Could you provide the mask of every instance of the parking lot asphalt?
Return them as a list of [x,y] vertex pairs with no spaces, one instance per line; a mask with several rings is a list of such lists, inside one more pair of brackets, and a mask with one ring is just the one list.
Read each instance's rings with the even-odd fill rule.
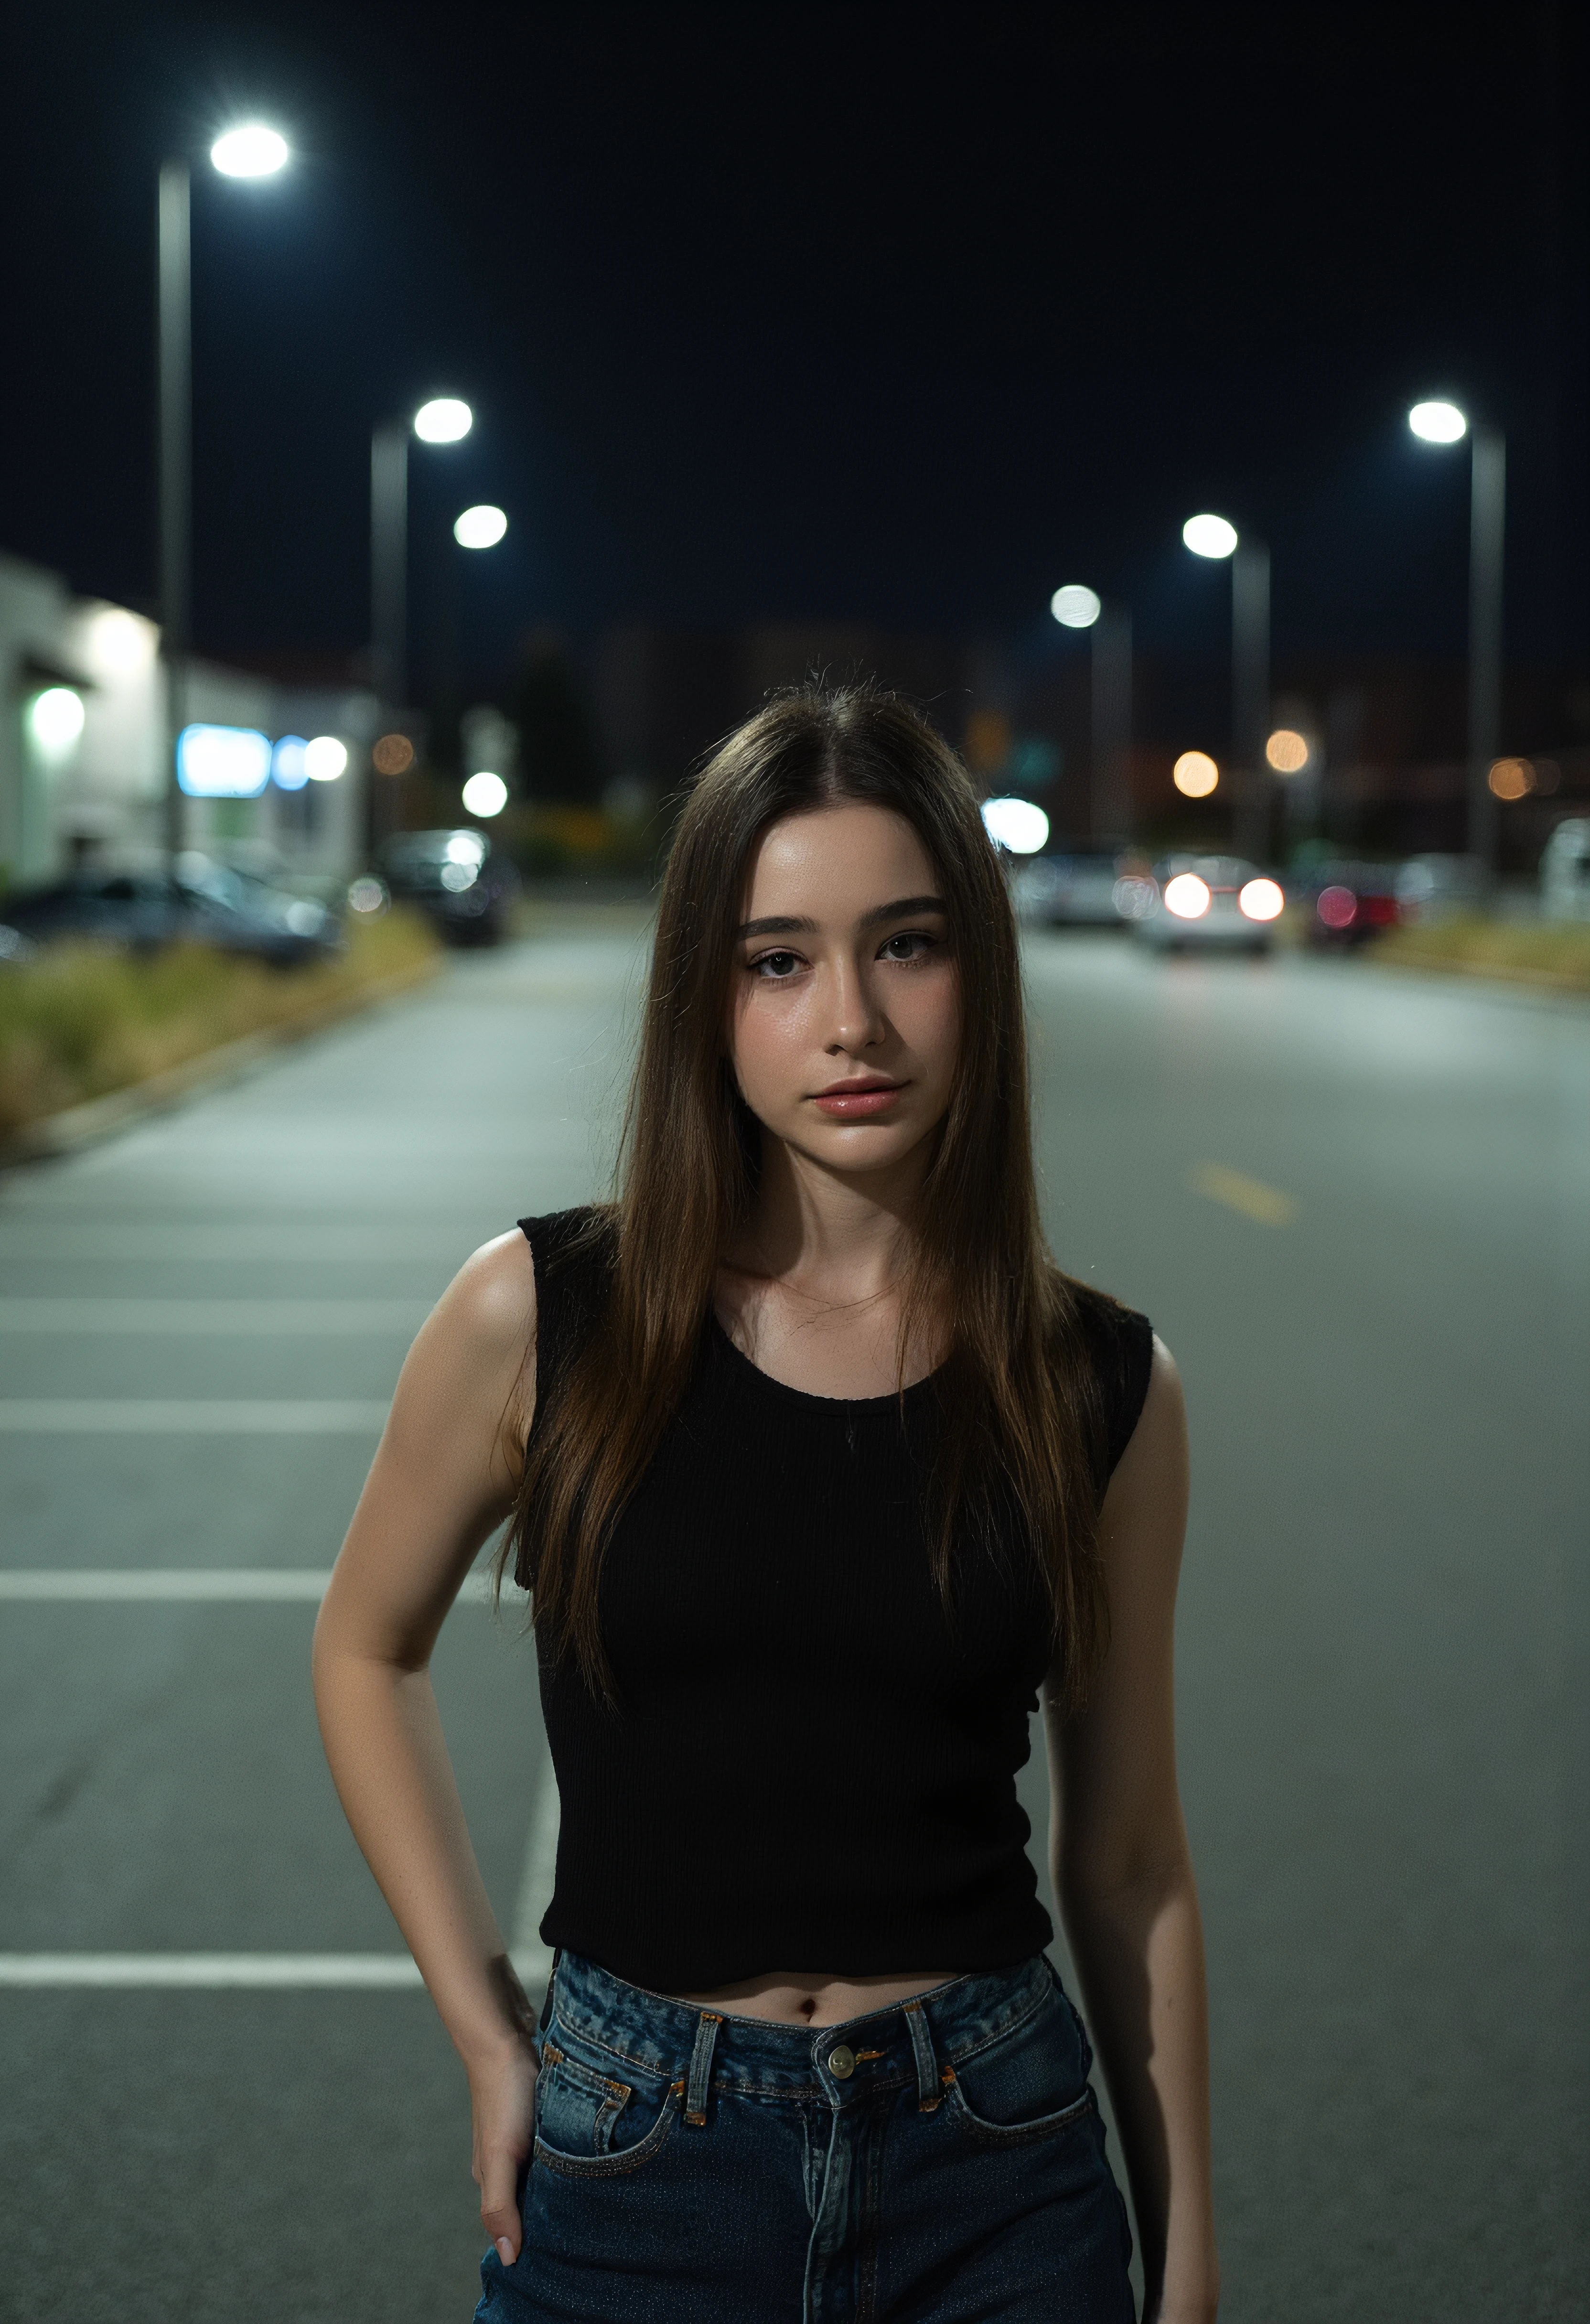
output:
[[[1183,1367],[1194,1430],[1195,1495],[1181,1622],[1181,1729],[1186,1796],[1209,1932],[1219,2212],[1229,2319],[1577,2317],[1590,2269],[1590,2013],[1585,1965],[1590,1725],[1590,1010],[1337,962],[1152,961],[1110,939],[1034,937],[1027,945],[1047,1220],[1062,1262],[1147,1310]],[[397,1933],[345,1829],[318,1754],[306,1670],[315,1577],[331,1563],[412,1325],[469,1250],[517,1216],[582,1199],[605,1185],[622,1099],[641,938],[608,927],[457,962],[441,982],[84,1154],[0,1180],[0,1964],[33,1961],[39,1982],[0,1982],[0,2317],[31,2324],[434,2323],[471,2312],[480,2243],[463,2076],[421,1991],[403,1984]],[[437,1655],[437,1692],[489,1887],[522,1941],[549,1877],[545,1750],[523,1640],[472,1599],[451,1615]],[[112,1983],[132,1956],[162,1960],[185,1984]],[[308,1955],[344,1982],[260,1983]],[[1046,1786],[1035,1757],[1023,1794],[1041,1833]],[[99,1576],[69,1598],[49,1577]],[[61,1982],[92,1955],[100,1981]]]

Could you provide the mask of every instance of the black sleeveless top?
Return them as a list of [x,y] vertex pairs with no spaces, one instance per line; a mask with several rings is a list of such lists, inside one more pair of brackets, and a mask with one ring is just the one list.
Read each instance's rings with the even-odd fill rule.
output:
[[[957,1573],[952,1621],[935,1587],[920,1505],[937,1391],[931,1377],[898,1397],[833,1400],[793,1389],[758,1370],[709,1315],[689,1390],[618,1524],[603,1565],[599,1613],[618,1695],[616,1711],[593,1697],[572,1655],[540,1657],[541,1702],[562,1804],[555,1893],[541,1937],[654,1992],[698,1992],[778,1969],[844,1976],[1000,1969],[1041,1950],[1053,1933],[1025,1850],[1030,1830],[1014,1780],[1029,1752],[1029,1717],[1052,1656],[1050,1606],[1031,1552],[967,1556]],[[576,1211],[523,1221],[538,1278],[538,1410],[596,1314],[608,1268],[602,1247],[571,1250],[591,1213]],[[1080,1286],[1104,1419],[1099,1491],[1131,1437],[1147,1393],[1153,1340],[1147,1320]]]

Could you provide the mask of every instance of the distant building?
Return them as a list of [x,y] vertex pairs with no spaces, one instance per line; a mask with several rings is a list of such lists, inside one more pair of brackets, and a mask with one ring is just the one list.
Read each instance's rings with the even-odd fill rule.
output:
[[[131,866],[155,861],[163,846],[166,750],[163,680],[157,624],[129,608],[74,596],[62,576],[0,553],[0,880],[9,884],[53,877],[86,856]],[[370,743],[374,740],[374,697],[354,688],[284,687],[270,678],[196,659],[189,669],[188,714],[190,723],[253,729],[269,738],[335,736],[348,752],[345,770],[336,779],[283,788],[273,779],[253,798],[192,798],[184,804],[187,844],[216,856],[300,872],[341,878],[358,867],[363,856]]]

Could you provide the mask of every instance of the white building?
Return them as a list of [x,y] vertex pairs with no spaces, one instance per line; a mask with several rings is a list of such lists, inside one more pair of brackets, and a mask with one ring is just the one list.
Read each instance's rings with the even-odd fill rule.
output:
[[[163,678],[156,623],[125,607],[73,597],[63,577],[21,559],[0,555],[0,885],[51,878],[85,855],[129,867],[157,862],[163,847],[166,744]],[[370,742],[374,739],[375,698],[360,691],[287,690],[264,678],[199,660],[189,666],[188,716],[191,724],[253,730],[275,743],[287,737],[334,736],[346,747],[346,768],[337,778],[282,787],[273,777],[255,798],[189,798],[184,805],[188,844],[258,868],[341,878],[359,868],[363,858]]]

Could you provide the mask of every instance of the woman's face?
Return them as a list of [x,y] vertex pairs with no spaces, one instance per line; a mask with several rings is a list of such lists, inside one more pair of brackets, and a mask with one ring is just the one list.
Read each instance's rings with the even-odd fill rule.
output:
[[784,818],[767,830],[752,856],[735,948],[730,1030],[731,1056],[744,1101],[767,1130],[816,1162],[842,1172],[879,1170],[900,1163],[936,1130],[947,1111],[960,1044],[960,991],[939,886],[922,841],[903,817],[874,806],[847,803]]

